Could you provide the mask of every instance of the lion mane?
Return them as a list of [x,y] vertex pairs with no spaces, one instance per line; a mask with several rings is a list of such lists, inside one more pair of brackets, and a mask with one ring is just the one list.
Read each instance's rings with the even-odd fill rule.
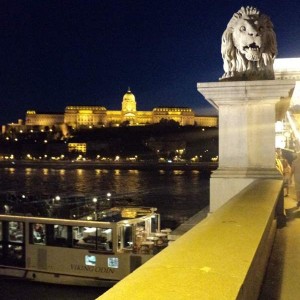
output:
[[223,60],[223,67],[225,72],[220,80],[267,80],[274,79],[274,73],[273,66],[274,60],[277,54],[277,45],[275,32],[273,30],[273,25],[269,17],[261,13],[256,8],[247,6],[246,8],[242,7],[239,11],[235,13],[229,22],[222,36],[221,52]]

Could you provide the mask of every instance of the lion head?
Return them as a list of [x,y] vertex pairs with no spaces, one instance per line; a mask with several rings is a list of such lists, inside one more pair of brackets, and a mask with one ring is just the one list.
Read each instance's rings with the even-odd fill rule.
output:
[[225,72],[220,80],[257,80],[274,79],[273,63],[277,53],[277,49],[276,36],[273,30],[273,25],[268,16],[261,14],[255,7],[243,7],[236,13],[235,13],[229,22],[222,36],[222,43],[221,50],[223,61],[223,67]]

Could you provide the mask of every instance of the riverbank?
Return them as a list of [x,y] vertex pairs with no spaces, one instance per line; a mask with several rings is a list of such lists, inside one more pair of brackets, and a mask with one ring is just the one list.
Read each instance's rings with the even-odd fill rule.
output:
[[17,160],[11,161],[5,160],[7,161],[0,161],[0,168],[5,168],[9,167],[18,168],[44,168],[67,169],[76,169],[80,168],[87,169],[126,169],[149,170],[157,169],[168,170],[199,170],[205,172],[210,172],[217,169],[218,163],[212,162],[194,162],[190,163],[182,162],[162,162],[164,163],[150,161],[136,162],[111,162],[89,161],[61,161],[39,160]]

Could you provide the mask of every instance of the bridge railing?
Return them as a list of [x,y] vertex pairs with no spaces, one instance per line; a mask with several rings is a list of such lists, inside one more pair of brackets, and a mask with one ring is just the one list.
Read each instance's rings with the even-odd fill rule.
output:
[[255,181],[211,215],[182,236],[172,244],[98,298],[102,300],[129,299],[177,299],[257,299],[261,286],[273,243],[277,225],[283,220],[283,205],[282,180],[264,179]]

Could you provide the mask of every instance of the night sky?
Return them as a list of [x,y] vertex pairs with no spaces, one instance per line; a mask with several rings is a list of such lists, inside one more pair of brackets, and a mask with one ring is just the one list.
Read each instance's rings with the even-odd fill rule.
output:
[[67,105],[103,105],[109,110],[120,110],[122,98],[129,86],[136,97],[138,110],[151,110],[157,106],[187,106],[202,114],[216,113],[197,91],[197,82],[206,82],[217,81],[223,74],[222,60],[220,52],[222,34],[233,14],[243,6],[251,5],[256,7],[269,16],[273,22],[277,38],[279,58],[300,57],[300,1],[268,1],[168,0],[63,0],[59,1],[53,0],[1,0],[0,6],[0,124],[15,122],[20,118],[24,120],[26,110],[34,109],[40,112],[63,112]]

